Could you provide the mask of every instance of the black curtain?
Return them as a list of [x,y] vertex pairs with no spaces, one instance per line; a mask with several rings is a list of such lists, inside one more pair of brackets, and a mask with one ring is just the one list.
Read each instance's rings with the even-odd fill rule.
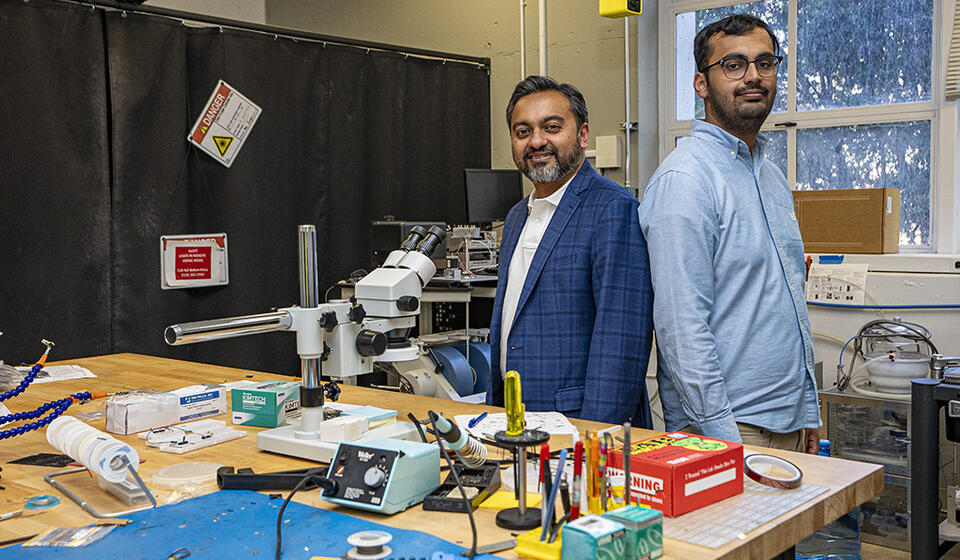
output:
[[[88,148],[101,158],[101,188],[90,218],[102,221],[97,238],[106,251],[96,257],[105,301],[101,322],[107,343],[93,348],[88,332],[72,327],[64,332],[64,351],[59,357],[130,351],[291,374],[300,373],[293,333],[274,333],[191,346],[167,347],[162,339],[163,327],[174,323],[262,312],[298,303],[296,225],[317,224],[321,291],[370,261],[369,222],[389,213],[401,219],[463,221],[463,167],[489,167],[489,79],[486,71],[473,65],[307,41],[296,41],[248,31],[184,26],[179,20],[129,13],[70,10],[92,22],[88,31],[73,41],[99,43],[100,99],[81,95],[76,106],[63,107],[66,116],[100,110],[102,146]],[[229,169],[187,144],[186,135],[220,78],[264,109],[237,158]],[[160,290],[159,238],[163,234],[227,232],[231,283],[227,286],[184,290]],[[32,19],[32,13],[63,12],[63,4],[4,2],[0,13]],[[0,26],[0,40],[18,44],[19,31]],[[60,236],[74,236],[74,223],[58,223]],[[49,73],[57,81],[63,69],[55,58]],[[37,326],[15,320],[15,330],[36,330]],[[67,40],[50,30],[45,42]],[[0,338],[1,358],[13,349]],[[70,288],[86,294],[88,280]],[[14,282],[10,297],[21,298],[18,282]],[[17,142],[8,142],[14,154],[24,152]],[[70,347],[81,339],[88,345],[75,352]],[[18,93],[27,85],[3,85]],[[34,167],[27,165],[20,174],[30,176]],[[72,45],[62,47],[80,59]],[[4,151],[0,162],[16,157]]]
[[0,181],[0,275],[0,359],[12,364],[35,361],[43,350],[42,337],[57,342],[53,356],[59,358],[103,354],[111,351],[110,203],[108,105],[101,13],[70,4],[40,4],[8,0],[0,2]]

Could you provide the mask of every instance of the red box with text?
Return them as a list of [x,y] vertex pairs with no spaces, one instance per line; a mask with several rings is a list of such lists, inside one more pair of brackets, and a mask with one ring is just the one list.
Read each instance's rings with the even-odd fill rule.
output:
[[[631,448],[631,492],[633,500],[659,510],[668,516],[677,516],[743,492],[743,449],[742,444],[679,432],[670,432],[663,435],[632,443]],[[623,455],[621,446],[609,458],[610,475],[622,477]]]

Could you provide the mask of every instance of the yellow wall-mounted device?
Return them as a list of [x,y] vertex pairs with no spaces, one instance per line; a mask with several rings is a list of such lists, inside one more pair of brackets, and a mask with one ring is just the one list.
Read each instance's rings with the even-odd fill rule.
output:
[[599,0],[599,15],[606,17],[613,18],[627,17],[633,15],[639,15],[642,11],[642,0]]

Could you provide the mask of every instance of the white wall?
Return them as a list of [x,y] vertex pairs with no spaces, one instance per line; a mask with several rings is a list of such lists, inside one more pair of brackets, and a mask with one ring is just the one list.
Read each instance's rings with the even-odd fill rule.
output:
[[266,15],[265,0],[149,0],[144,3],[148,6],[169,9],[249,22],[262,24],[266,23]]

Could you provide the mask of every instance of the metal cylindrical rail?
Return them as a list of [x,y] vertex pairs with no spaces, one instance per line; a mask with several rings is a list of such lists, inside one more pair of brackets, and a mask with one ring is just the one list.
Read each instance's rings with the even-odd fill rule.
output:
[[289,313],[283,311],[193,322],[172,325],[166,328],[164,332],[165,341],[170,345],[182,345],[243,336],[274,331],[288,330],[292,323],[292,318]]

